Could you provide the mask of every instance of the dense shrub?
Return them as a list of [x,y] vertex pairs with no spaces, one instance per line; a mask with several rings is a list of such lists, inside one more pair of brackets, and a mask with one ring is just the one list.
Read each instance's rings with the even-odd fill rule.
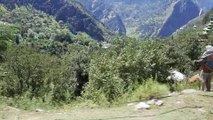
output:
[[162,48],[162,44],[157,40],[141,42],[134,39],[128,39],[128,41],[119,42],[103,52],[92,58],[89,68],[89,81],[84,91],[84,95],[87,99],[91,99],[96,102],[100,102],[100,99],[106,100],[106,102],[112,102],[123,95],[124,93],[128,92],[133,91],[138,83],[143,83],[147,79],[151,77],[158,79],[159,81],[163,81],[165,77],[167,70],[166,60],[167,60],[166,54]]
[[6,73],[7,71],[7,75],[4,77],[3,82],[2,93],[4,96],[13,97],[18,95],[19,96],[23,95],[25,92],[29,91],[31,95],[30,96],[30,97],[34,97],[43,96],[44,92],[45,91],[49,91],[48,88],[50,87],[48,83],[49,81],[45,79],[45,76],[48,72],[48,68],[52,67],[51,66],[51,62],[50,57],[49,59],[47,55],[40,54],[33,50],[29,48],[20,47],[16,47],[14,48],[10,48],[6,53],[6,61],[8,61],[4,64],[5,70]]
[[137,100],[144,100],[156,98],[160,98],[160,97],[168,95],[169,91],[169,87],[167,85],[158,83],[157,81],[152,79],[152,78],[149,79],[145,81],[147,82],[145,82],[141,85],[139,85],[133,93],[132,93],[130,98],[134,100],[134,101]]
[[0,23],[0,62],[1,62],[3,58],[2,54],[3,56],[3,53],[8,47],[9,46],[15,42],[17,36],[16,36],[19,32],[19,26],[17,25],[10,24],[4,23]]

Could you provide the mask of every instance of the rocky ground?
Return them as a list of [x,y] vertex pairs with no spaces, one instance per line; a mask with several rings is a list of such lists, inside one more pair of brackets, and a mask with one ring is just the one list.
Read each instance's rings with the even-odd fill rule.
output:
[[[154,100],[148,102],[149,104],[145,101],[129,103],[124,104],[118,107],[108,108],[75,108],[67,110],[60,110],[44,111],[39,109],[32,111],[28,111],[22,110],[7,106],[0,106],[0,120],[212,120],[213,116],[213,92],[204,92],[193,90],[185,90],[180,93],[171,94],[165,97],[160,99],[161,104],[153,104],[152,101],[158,101]],[[142,102],[145,104],[149,105],[149,108],[139,108],[136,106]]]

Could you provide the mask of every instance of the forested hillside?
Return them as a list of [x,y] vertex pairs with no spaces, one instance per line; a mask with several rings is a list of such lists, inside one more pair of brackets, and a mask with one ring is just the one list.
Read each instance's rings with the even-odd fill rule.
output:
[[[169,92],[169,83],[166,79],[171,69],[176,69],[190,76],[195,71],[191,65],[192,60],[197,59],[205,49],[205,45],[212,43],[213,33],[210,31],[205,42],[200,41],[200,33],[202,33],[203,26],[199,26],[200,28],[185,29],[170,37],[162,39],[160,38],[153,38],[139,39],[120,36],[112,36],[112,39],[107,39],[108,43],[99,42],[90,37],[95,37],[86,31],[75,33],[72,30],[78,29],[69,26],[69,20],[83,15],[80,13],[75,16],[70,17],[66,10],[67,9],[76,8],[73,6],[65,6],[63,10],[60,5],[51,11],[42,7],[36,5],[43,4],[50,1],[40,1],[34,2],[30,5],[23,3],[24,0],[14,1],[17,5],[10,3],[0,2],[5,4],[0,5],[0,95],[0,102],[4,103],[8,105],[20,107],[26,109],[35,104],[59,106],[85,101],[99,105],[110,105],[123,102],[148,99],[157,98]],[[80,20],[72,24],[81,25],[87,29],[88,25],[94,27],[92,22],[86,23]],[[102,31],[94,28],[92,33],[97,34],[98,40],[105,40],[98,37]],[[205,17],[203,25],[210,21],[209,12]],[[91,21],[89,17],[86,21]],[[55,8],[54,4],[52,7]]]
[[51,0],[31,0],[33,1],[27,0],[17,0],[13,1],[9,0],[0,0],[0,4],[1,3],[7,6],[8,8],[13,9],[18,5],[19,6],[23,6],[30,5],[34,8],[38,10],[40,10],[46,13],[55,17],[57,21],[63,21],[68,27],[72,33],[76,34],[79,32],[84,32],[91,36],[93,38],[99,41],[107,40],[105,39],[108,37],[109,37],[110,32],[98,21],[88,12],[77,2],[76,1],[72,1],[58,0],[59,1]]

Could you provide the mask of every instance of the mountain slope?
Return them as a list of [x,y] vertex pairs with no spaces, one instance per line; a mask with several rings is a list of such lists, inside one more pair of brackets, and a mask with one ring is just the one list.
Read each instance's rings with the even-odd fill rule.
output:
[[186,1],[180,1],[175,4],[174,8],[172,13],[164,24],[162,28],[159,33],[159,36],[169,36],[178,29],[189,22],[191,20],[198,16],[199,16],[200,10],[200,8],[193,2],[189,0],[184,0]]
[[110,6],[103,1],[99,1],[85,0],[79,0],[79,2],[81,2],[87,9],[93,13],[96,18],[106,25],[106,27],[107,27],[114,32],[118,34],[125,35],[126,33],[126,29],[124,24],[120,16],[114,11],[110,7]]
[[[106,25],[109,22],[103,20],[110,20],[112,15],[107,13],[113,13],[119,16],[125,27],[127,36],[136,37],[142,37],[159,36],[157,35],[163,36],[163,35],[167,36],[171,35],[171,33],[175,31],[184,25],[189,21],[198,16],[197,11],[204,13],[210,10],[211,7],[213,7],[213,0],[77,0],[80,2],[90,11],[93,13],[96,18],[100,20]],[[116,24],[117,21],[111,20],[110,24],[113,26],[108,25],[112,31],[114,27],[113,22]],[[175,21],[175,19],[181,20],[179,22]],[[172,26],[168,25],[172,23]],[[120,25],[118,28],[122,28]],[[164,32],[168,29],[169,31]],[[187,10],[192,10],[188,12]],[[187,11],[187,13],[183,12]],[[171,29],[168,27],[172,27]]]
[[[102,1],[94,0],[77,0],[80,2],[90,11],[94,13],[94,16],[102,21],[105,19],[110,19],[111,15],[105,13],[113,13],[120,17],[125,27],[127,36],[136,37],[142,37],[156,35],[158,32],[158,28],[160,27],[164,20],[165,15],[165,11],[172,2],[172,0],[154,0],[150,1],[144,0],[100,0]],[[101,12],[94,12],[92,11],[97,11],[95,10],[103,11]],[[118,21],[112,20],[111,23],[114,22],[116,23]],[[120,29],[122,29],[122,26],[119,26]],[[100,7],[100,6],[104,6],[105,7]]]
[[57,21],[63,20],[62,21],[66,23],[67,23],[70,29],[73,33],[81,32],[85,32],[91,36],[91,37],[100,41],[105,40],[107,36],[107,35],[111,34],[104,28],[104,26],[90,15],[78,2],[72,1],[72,0],[68,2],[67,0],[9,0],[11,1],[5,0],[0,0],[0,2],[10,8],[14,8],[16,5],[20,6],[25,5],[25,6],[30,4],[35,8],[42,11],[47,13],[56,17]]

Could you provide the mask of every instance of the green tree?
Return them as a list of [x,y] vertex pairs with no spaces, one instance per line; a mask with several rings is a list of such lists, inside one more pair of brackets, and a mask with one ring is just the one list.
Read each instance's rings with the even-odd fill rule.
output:
[[2,95],[10,97],[12,97],[17,96],[15,95],[21,96],[28,92],[30,93],[30,98],[36,97],[40,97],[45,95],[45,92],[49,91],[49,86],[50,88],[49,81],[45,78],[47,73],[51,66],[51,61],[50,57],[47,56],[49,55],[41,54],[37,53],[36,51],[30,48],[24,47],[17,47],[13,46],[13,48],[8,49],[6,53],[6,61],[8,61],[4,63],[5,70],[7,73],[3,80]]
[[4,60],[3,59],[3,52],[7,49],[9,45],[13,44],[15,41],[16,36],[19,32],[19,26],[17,25],[13,25],[6,23],[0,23],[0,61]]

